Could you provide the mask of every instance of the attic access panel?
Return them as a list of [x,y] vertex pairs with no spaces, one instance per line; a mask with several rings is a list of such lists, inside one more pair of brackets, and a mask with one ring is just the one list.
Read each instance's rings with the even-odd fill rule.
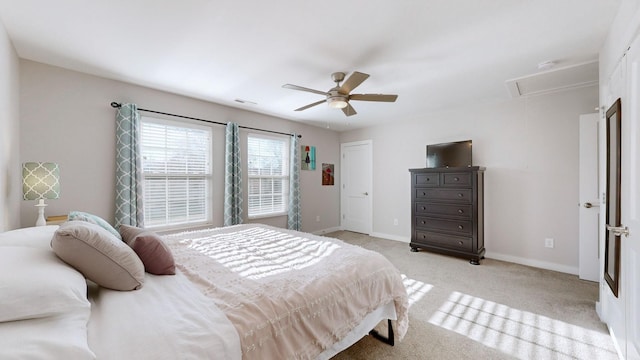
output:
[[544,94],[590,86],[598,84],[599,75],[598,68],[598,61],[588,62],[550,70],[506,81],[506,85],[512,98]]

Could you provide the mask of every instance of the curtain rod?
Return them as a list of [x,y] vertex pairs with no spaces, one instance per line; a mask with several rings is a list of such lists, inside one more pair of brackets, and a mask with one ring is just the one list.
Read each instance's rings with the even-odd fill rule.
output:
[[[227,125],[226,123],[209,120],[198,118],[179,115],[147,109],[139,108],[136,110],[147,112],[165,115],[175,117],[188,119],[205,122],[214,124],[223,125]],[[294,134],[287,133],[269,130],[255,128],[243,126],[239,125],[239,129],[240,128],[259,131],[278,134],[285,135],[294,136]],[[111,102],[111,106],[114,108],[119,108],[122,106],[121,103]],[[298,138],[302,138],[302,135],[297,135]]]

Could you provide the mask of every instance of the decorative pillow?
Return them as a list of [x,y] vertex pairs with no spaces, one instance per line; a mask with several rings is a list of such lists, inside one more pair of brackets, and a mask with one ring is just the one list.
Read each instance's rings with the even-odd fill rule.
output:
[[76,220],[81,221],[92,223],[98,225],[107,230],[119,239],[121,240],[121,236],[117,230],[106,221],[100,217],[89,213],[78,211],[71,211],[68,215],[68,221]]
[[90,304],[87,298],[87,282],[81,274],[57,258],[51,249],[46,249],[29,247],[1,246],[0,251],[0,282],[0,322],[39,318],[56,315],[78,309],[90,309]]
[[175,264],[173,256],[170,250],[166,245],[160,236],[153,232],[144,230],[140,228],[122,224],[119,228],[123,241],[132,248],[142,261],[146,272],[157,275],[175,275]]
[[83,274],[90,280],[101,286],[116,290],[132,290],[141,288],[144,282],[144,265],[132,249],[105,229],[95,224],[83,221],[69,221],[61,225],[54,235],[51,244],[54,251],[61,259],[75,268]]
[[46,249],[50,251],[50,242],[54,232],[58,229],[58,225],[49,225],[47,226],[43,226],[23,228],[0,233],[0,246],[10,246],[33,247]]

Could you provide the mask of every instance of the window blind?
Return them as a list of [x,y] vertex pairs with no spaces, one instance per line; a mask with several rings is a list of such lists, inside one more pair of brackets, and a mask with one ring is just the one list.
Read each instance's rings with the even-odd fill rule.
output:
[[253,134],[249,134],[247,143],[248,151],[248,217],[260,217],[286,214],[288,205],[289,169],[289,139]]
[[141,145],[144,191],[144,219],[146,227],[155,227],[207,222],[211,219],[210,183],[211,179],[211,130],[205,127],[143,117],[141,123]]

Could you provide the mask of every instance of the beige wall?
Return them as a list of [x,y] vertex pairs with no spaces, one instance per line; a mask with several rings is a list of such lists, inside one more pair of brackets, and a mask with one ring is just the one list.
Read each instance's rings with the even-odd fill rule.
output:
[[[50,215],[67,213],[72,210],[84,210],[113,221],[115,208],[114,196],[115,182],[115,109],[109,106],[111,101],[137,103],[139,107],[223,122],[234,121],[241,125],[284,132],[295,132],[303,135],[301,143],[317,146],[317,164],[325,162],[338,164],[339,158],[338,134],[332,131],[172,94],[143,87],[84,74],[21,59],[20,63],[21,81],[20,95],[21,125],[20,161],[49,161],[60,163],[62,195],[60,199],[49,200],[46,213]],[[321,171],[303,171],[301,175],[302,209],[303,230],[313,232],[338,227],[339,191],[337,186],[329,187],[321,185]],[[212,125],[214,146],[213,164],[214,168],[214,225],[221,226],[223,222],[222,216],[224,185],[224,126]],[[35,223],[36,212],[31,203],[24,200],[20,209],[21,226],[30,226]],[[286,217],[259,220],[265,223],[286,227]],[[240,133],[246,137],[246,130]]]
[[19,155],[19,61],[16,53],[3,25],[0,21],[0,170],[0,231],[11,230],[19,227],[20,223],[18,210],[22,194]]
[[[341,134],[340,143],[369,139],[373,140],[373,232],[380,236],[409,241],[411,232],[410,179],[408,169],[425,167],[426,144],[473,139],[473,165],[485,166],[485,246],[489,257],[577,274],[578,260],[578,178],[579,143],[578,120],[580,114],[593,113],[598,104],[598,90],[596,86],[548,95],[518,99],[491,105],[471,105],[446,112],[422,114],[411,120],[397,120],[389,124]],[[544,238],[555,238],[555,249],[544,248]],[[392,225],[395,218],[400,219],[397,226]]]
[[[323,162],[334,163],[339,170],[339,143],[373,139],[374,174],[373,233],[378,236],[408,240],[410,236],[410,197],[408,169],[425,166],[425,144],[467,139],[474,140],[474,164],[486,167],[485,212],[486,220],[485,233],[487,256],[572,273],[578,272],[578,115],[593,112],[598,103],[598,88],[593,87],[490,105],[472,104],[446,112],[426,114],[380,126],[339,134],[327,130],[116,81],[109,80],[25,60],[20,60],[20,161],[55,161],[61,164],[62,198],[48,201],[47,214],[62,214],[72,210],[82,210],[94,213],[112,221],[114,209],[114,109],[109,106],[110,101],[134,102],[143,107],[224,122],[235,121],[242,125],[303,134],[302,144],[316,145],[318,169]],[[339,227],[339,177],[333,187],[322,186],[319,168],[316,172],[302,171],[303,230],[312,232]],[[214,130],[214,204],[214,225],[222,225],[223,174],[221,170],[223,162],[223,127],[215,125]],[[35,220],[35,210],[30,202],[20,201],[20,226],[30,226]],[[259,220],[278,226],[286,226],[284,217]],[[555,249],[544,248],[544,240],[547,236],[555,239]],[[11,183],[19,194],[19,174],[17,170]],[[399,225],[393,225],[394,218],[399,219]]]

